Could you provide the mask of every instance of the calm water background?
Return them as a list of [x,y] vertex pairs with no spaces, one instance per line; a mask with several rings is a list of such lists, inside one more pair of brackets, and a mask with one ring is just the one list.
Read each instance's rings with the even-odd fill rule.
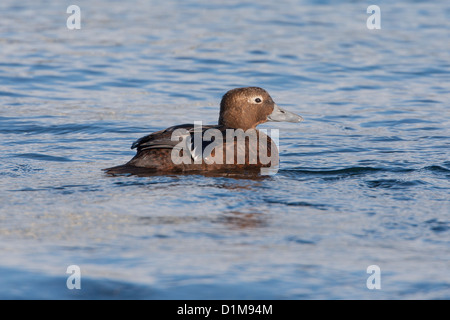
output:
[[[366,29],[368,1],[310,1],[132,1],[24,1],[1,0],[0,13],[0,298],[158,298],[381,299],[450,298],[450,3],[445,0],[429,2],[376,2],[381,8],[381,30]],[[281,170],[270,178],[182,175],[146,177],[108,177],[100,169],[126,162],[135,154],[129,147],[134,140],[150,132],[176,124],[197,121],[217,123],[219,99],[229,89],[241,86],[261,86],[268,90],[278,104],[305,117],[303,124],[264,124],[262,128],[280,128]],[[82,289],[76,292],[66,289],[67,265],[80,265],[82,273]],[[382,269],[382,290],[367,290],[367,266],[376,264]],[[82,16],[81,30],[70,31],[66,27],[68,5],[79,4]]]

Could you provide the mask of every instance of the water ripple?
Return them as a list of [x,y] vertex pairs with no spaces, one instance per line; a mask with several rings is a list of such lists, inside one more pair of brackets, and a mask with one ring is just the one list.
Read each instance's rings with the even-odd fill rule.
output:
[[11,157],[23,158],[35,160],[46,161],[66,162],[76,161],[65,157],[53,156],[44,154],[30,153],[24,153],[22,154],[15,154]]

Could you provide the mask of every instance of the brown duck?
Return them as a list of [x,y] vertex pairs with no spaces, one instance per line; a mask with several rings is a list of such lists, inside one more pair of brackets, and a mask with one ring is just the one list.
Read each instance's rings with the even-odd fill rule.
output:
[[132,149],[137,148],[137,154],[126,164],[103,170],[110,174],[130,174],[148,172],[168,173],[173,172],[235,172],[275,167],[279,164],[277,147],[273,140],[263,132],[256,129],[257,125],[270,121],[299,122],[303,120],[300,116],[282,109],[274,102],[268,92],[258,87],[246,87],[229,90],[223,97],[220,104],[220,112],[218,125],[201,126],[197,123],[177,125],[145,136],[133,143]]

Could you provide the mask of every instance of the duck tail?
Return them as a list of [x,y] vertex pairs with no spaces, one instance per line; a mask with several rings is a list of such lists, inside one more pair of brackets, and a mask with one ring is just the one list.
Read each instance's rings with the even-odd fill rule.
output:
[[121,165],[114,167],[103,169],[102,169],[106,174],[113,175],[136,175],[154,172],[156,170],[150,168],[146,168],[138,167],[127,164],[123,165]]

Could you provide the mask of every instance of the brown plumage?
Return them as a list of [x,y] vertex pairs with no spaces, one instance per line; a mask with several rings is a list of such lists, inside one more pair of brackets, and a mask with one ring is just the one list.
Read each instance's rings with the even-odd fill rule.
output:
[[[250,87],[246,88],[238,88],[228,91],[223,97],[220,106],[219,125],[223,125],[227,127],[246,130],[251,129],[255,129],[257,125],[262,123],[267,122],[267,118],[273,111],[275,104],[268,92],[263,89],[256,87]],[[254,103],[257,98],[263,99],[261,103]]]
[[[256,129],[256,125],[269,121],[281,121],[298,122],[303,119],[299,116],[279,108],[264,89],[256,87],[247,87],[230,90],[222,97],[218,125],[203,126],[200,131],[192,124],[177,125],[151,134],[139,139],[132,145],[132,149],[137,148],[137,155],[124,165],[105,169],[108,174],[137,174],[147,172],[207,172],[257,170],[263,167],[272,167],[278,165],[278,150],[271,138]],[[196,135],[203,138],[207,132],[215,134],[214,139],[201,139],[200,145],[195,144]],[[174,138],[174,134],[179,131],[183,131],[183,135]],[[216,147],[212,149],[211,141],[216,142],[216,138],[218,143]],[[180,160],[173,161],[181,158],[185,159],[184,163],[178,163]],[[232,140],[230,134],[235,133]]]

